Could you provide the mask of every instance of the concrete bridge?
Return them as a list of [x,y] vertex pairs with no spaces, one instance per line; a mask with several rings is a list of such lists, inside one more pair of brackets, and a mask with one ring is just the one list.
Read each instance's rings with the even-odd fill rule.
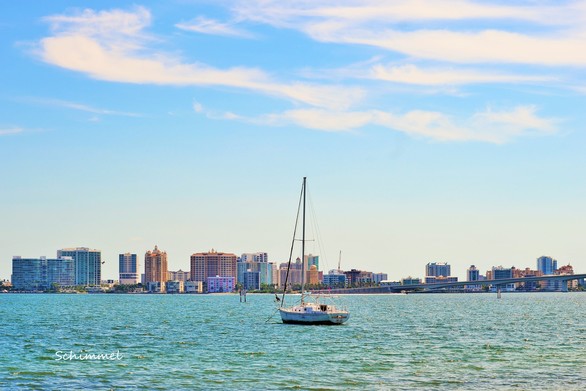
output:
[[474,281],[467,281],[424,284],[402,285],[391,285],[374,287],[354,288],[340,288],[328,290],[314,291],[314,293],[348,294],[389,293],[396,293],[413,291],[418,290],[423,290],[430,291],[441,289],[446,289],[465,286],[495,286],[499,292],[507,284],[545,281],[561,281],[561,291],[567,291],[567,281],[572,280],[577,280],[586,278],[586,274],[575,274],[573,275],[550,275],[538,277],[529,277]]

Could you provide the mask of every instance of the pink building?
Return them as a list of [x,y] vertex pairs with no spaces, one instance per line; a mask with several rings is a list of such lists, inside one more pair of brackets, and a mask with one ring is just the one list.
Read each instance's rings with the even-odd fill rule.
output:
[[207,293],[229,292],[233,292],[235,288],[236,282],[236,277],[223,277],[218,276],[214,277],[207,277]]

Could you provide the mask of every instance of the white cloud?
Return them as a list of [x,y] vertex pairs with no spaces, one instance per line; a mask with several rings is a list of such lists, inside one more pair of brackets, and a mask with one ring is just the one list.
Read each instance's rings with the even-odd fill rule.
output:
[[485,111],[480,113],[476,113],[473,118],[473,123],[481,126],[489,124],[498,127],[500,126],[506,128],[506,132],[511,135],[521,134],[529,130],[533,130],[544,134],[557,132],[556,123],[559,122],[553,119],[541,118],[536,115],[537,108],[534,106],[519,106],[510,111],[504,111],[496,112],[489,108]]
[[347,24],[381,22],[388,23],[420,21],[445,21],[466,19],[487,20],[499,19],[503,20],[522,21],[551,25],[581,24],[585,19],[584,11],[586,7],[584,1],[556,1],[547,6],[547,2],[519,5],[489,4],[485,2],[465,0],[395,0],[391,1],[385,0],[241,0],[233,5],[234,12],[240,17],[277,25],[285,25],[290,26],[301,19],[334,20]]
[[[365,92],[360,88],[318,85],[298,82],[292,83],[276,81],[260,69],[238,67],[220,69],[201,63],[186,63],[175,57],[162,53],[154,52],[143,45],[142,29],[150,23],[150,15],[147,10],[140,8],[133,13],[121,11],[95,12],[88,9],[78,16],[55,16],[47,18],[52,24],[56,35],[40,40],[40,56],[46,62],[63,68],[87,74],[96,79],[129,83],[192,86],[226,86],[245,89],[319,107],[334,109],[345,109],[363,97]],[[122,32],[116,35],[118,29]]]
[[10,127],[6,128],[0,128],[0,136],[11,135],[20,133],[24,131],[24,129],[19,127]]
[[[460,63],[516,63],[555,66],[563,65],[586,66],[586,36],[584,26],[586,22],[586,1],[555,3],[543,5],[539,2],[512,6],[488,4],[467,0],[405,0],[392,2],[379,0],[361,1],[335,1],[327,0],[305,1],[268,0],[258,1],[248,0],[237,3],[233,10],[239,18],[262,22],[275,26],[300,30],[318,41],[367,45],[401,53],[412,57]],[[444,21],[445,27],[441,29],[423,28],[430,21]],[[398,21],[412,23],[407,29],[401,30],[397,28]],[[469,27],[459,26],[450,22],[469,22]],[[514,21],[520,21],[532,26],[520,26]]]
[[143,41],[149,38],[144,32],[144,28],[150,25],[151,21],[151,14],[145,7],[135,7],[133,12],[129,12],[117,9],[97,12],[91,9],[87,9],[75,15],[56,15],[45,17],[44,20],[49,23],[53,32],[58,36],[67,36],[71,35],[78,36],[89,37],[100,40],[103,43],[108,45],[110,49],[125,50],[140,49],[142,40]]
[[66,108],[81,111],[97,114],[106,115],[122,116],[135,117],[141,117],[142,115],[137,113],[117,111],[113,110],[99,108],[80,103],[55,99],[29,98],[23,99],[23,101],[35,103],[49,106],[53,106]]
[[204,34],[239,37],[244,38],[252,38],[253,34],[235,27],[230,23],[222,23],[218,21],[200,16],[189,22],[184,22],[176,24],[175,26],[180,29]]
[[260,124],[273,125],[283,125],[291,123],[307,128],[325,131],[347,131],[360,128],[372,122],[376,112],[372,111],[360,112],[343,112],[329,111],[321,109],[300,109],[298,110],[292,110],[279,114],[270,114],[261,117],[253,121]]
[[[517,63],[556,66],[586,66],[581,20],[585,21],[586,2],[567,3],[554,7],[526,3],[522,6],[493,5],[467,0],[451,0],[444,2],[425,0],[415,1],[335,0],[248,0],[234,3],[234,20],[262,22],[281,28],[297,29],[319,41],[367,45],[404,54],[408,58],[396,60],[395,64],[382,65],[380,56],[335,72],[329,77],[383,80],[410,85],[441,86],[488,83],[552,82],[557,78],[500,71],[494,65],[472,68],[448,65],[455,63]],[[261,69],[235,66],[223,69],[154,50],[150,44],[157,39],[145,33],[151,21],[150,11],[138,6],[132,11],[115,10],[99,12],[87,10],[75,15],[59,15],[46,18],[51,24],[53,35],[40,40],[40,57],[48,63],[102,80],[127,83],[187,86],[217,86],[237,88],[290,100],[303,106],[296,109],[252,118],[230,112],[216,113],[197,102],[193,102],[193,110],[213,119],[234,120],[274,126],[290,124],[325,131],[351,131],[370,126],[380,126],[413,136],[442,141],[478,141],[501,143],[529,134],[549,134],[557,131],[557,120],[538,116],[535,106],[518,106],[508,110],[487,109],[464,118],[456,118],[439,111],[411,110],[392,112],[378,109],[352,110],[353,106],[364,99],[367,90],[360,87],[278,80]],[[200,17],[189,22],[176,24],[181,29],[225,36],[243,36],[232,24]],[[444,21],[442,30],[421,27],[432,20]],[[100,109],[70,103],[71,108],[88,111]],[[389,94],[388,90],[366,83],[376,93]],[[490,28],[492,20],[496,22],[497,28]],[[397,22],[404,23],[399,31]]]
[[500,144],[508,142],[517,137],[533,134],[550,134],[557,131],[557,120],[550,118],[544,118],[537,116],[535,106],[518,106],[512,110],[494,111],[490,109],[476,113],[464,120],[457,120],[450,116],[440,112],[417,110],[412,110],[405,113],[395,113],[378,110],[343,112],[338,112],[319,109],[308,109],[290,110],[282,113],[265,115],[257,118],[246,118],[238,115],[234,119],[271,126],[281,126],[292,124],[306,128],[332,132],[349,131],[370,125],[381,126],[413,136],[426,138],[439,141],[480,141]]
[[568,65],[573,66],[586,66],[586,46],[584,36],[578,35],[560,35],[544,37],[504,31],[492,30],[485,30],[478,32],[462,32],[443,30],[421,30],[410,32],[391,30],[376,32],[348,31],[321,31],[312,34],[321,40],[368,45],[399,52],[412,57],[458,63],[510,63],[533,64],[552,66]]
[[371,68],[370,76],[376,79],[400,83],[420,85],[432,85],[432,86],[469,84],[490,83],[531,82],[540,82],[553,80],[552,78],[541,76],[531,76],[499,73],[483,71],[453,68],[421,68],[415,65],[410,64],[406,65],[386,66],[378,64]]
[[198,102],[194,102],[193,104],[193,108],[196,113],[200,113],[204,112],[204,109],[202,105]]

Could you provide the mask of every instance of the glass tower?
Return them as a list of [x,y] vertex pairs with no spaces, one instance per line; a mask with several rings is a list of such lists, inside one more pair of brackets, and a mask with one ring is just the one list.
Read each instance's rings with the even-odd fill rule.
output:
[[57,255],[58,258],[67,257],[71,257],[74,263],[75,281],[75,285],[94,286],[99,286],[101,282],[101,251],[82,247],[76,248],[69,248],[58,250]]

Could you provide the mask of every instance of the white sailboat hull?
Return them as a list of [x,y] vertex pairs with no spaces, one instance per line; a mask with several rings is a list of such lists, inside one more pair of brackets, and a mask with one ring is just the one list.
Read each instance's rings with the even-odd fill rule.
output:
[[297,306],[290,308],[280,308],[280,312],[283,323],[314,325],[334,325],[341,324],[348,320],[350,316],[347,311],[328,311],[314,310],[310,307]]

